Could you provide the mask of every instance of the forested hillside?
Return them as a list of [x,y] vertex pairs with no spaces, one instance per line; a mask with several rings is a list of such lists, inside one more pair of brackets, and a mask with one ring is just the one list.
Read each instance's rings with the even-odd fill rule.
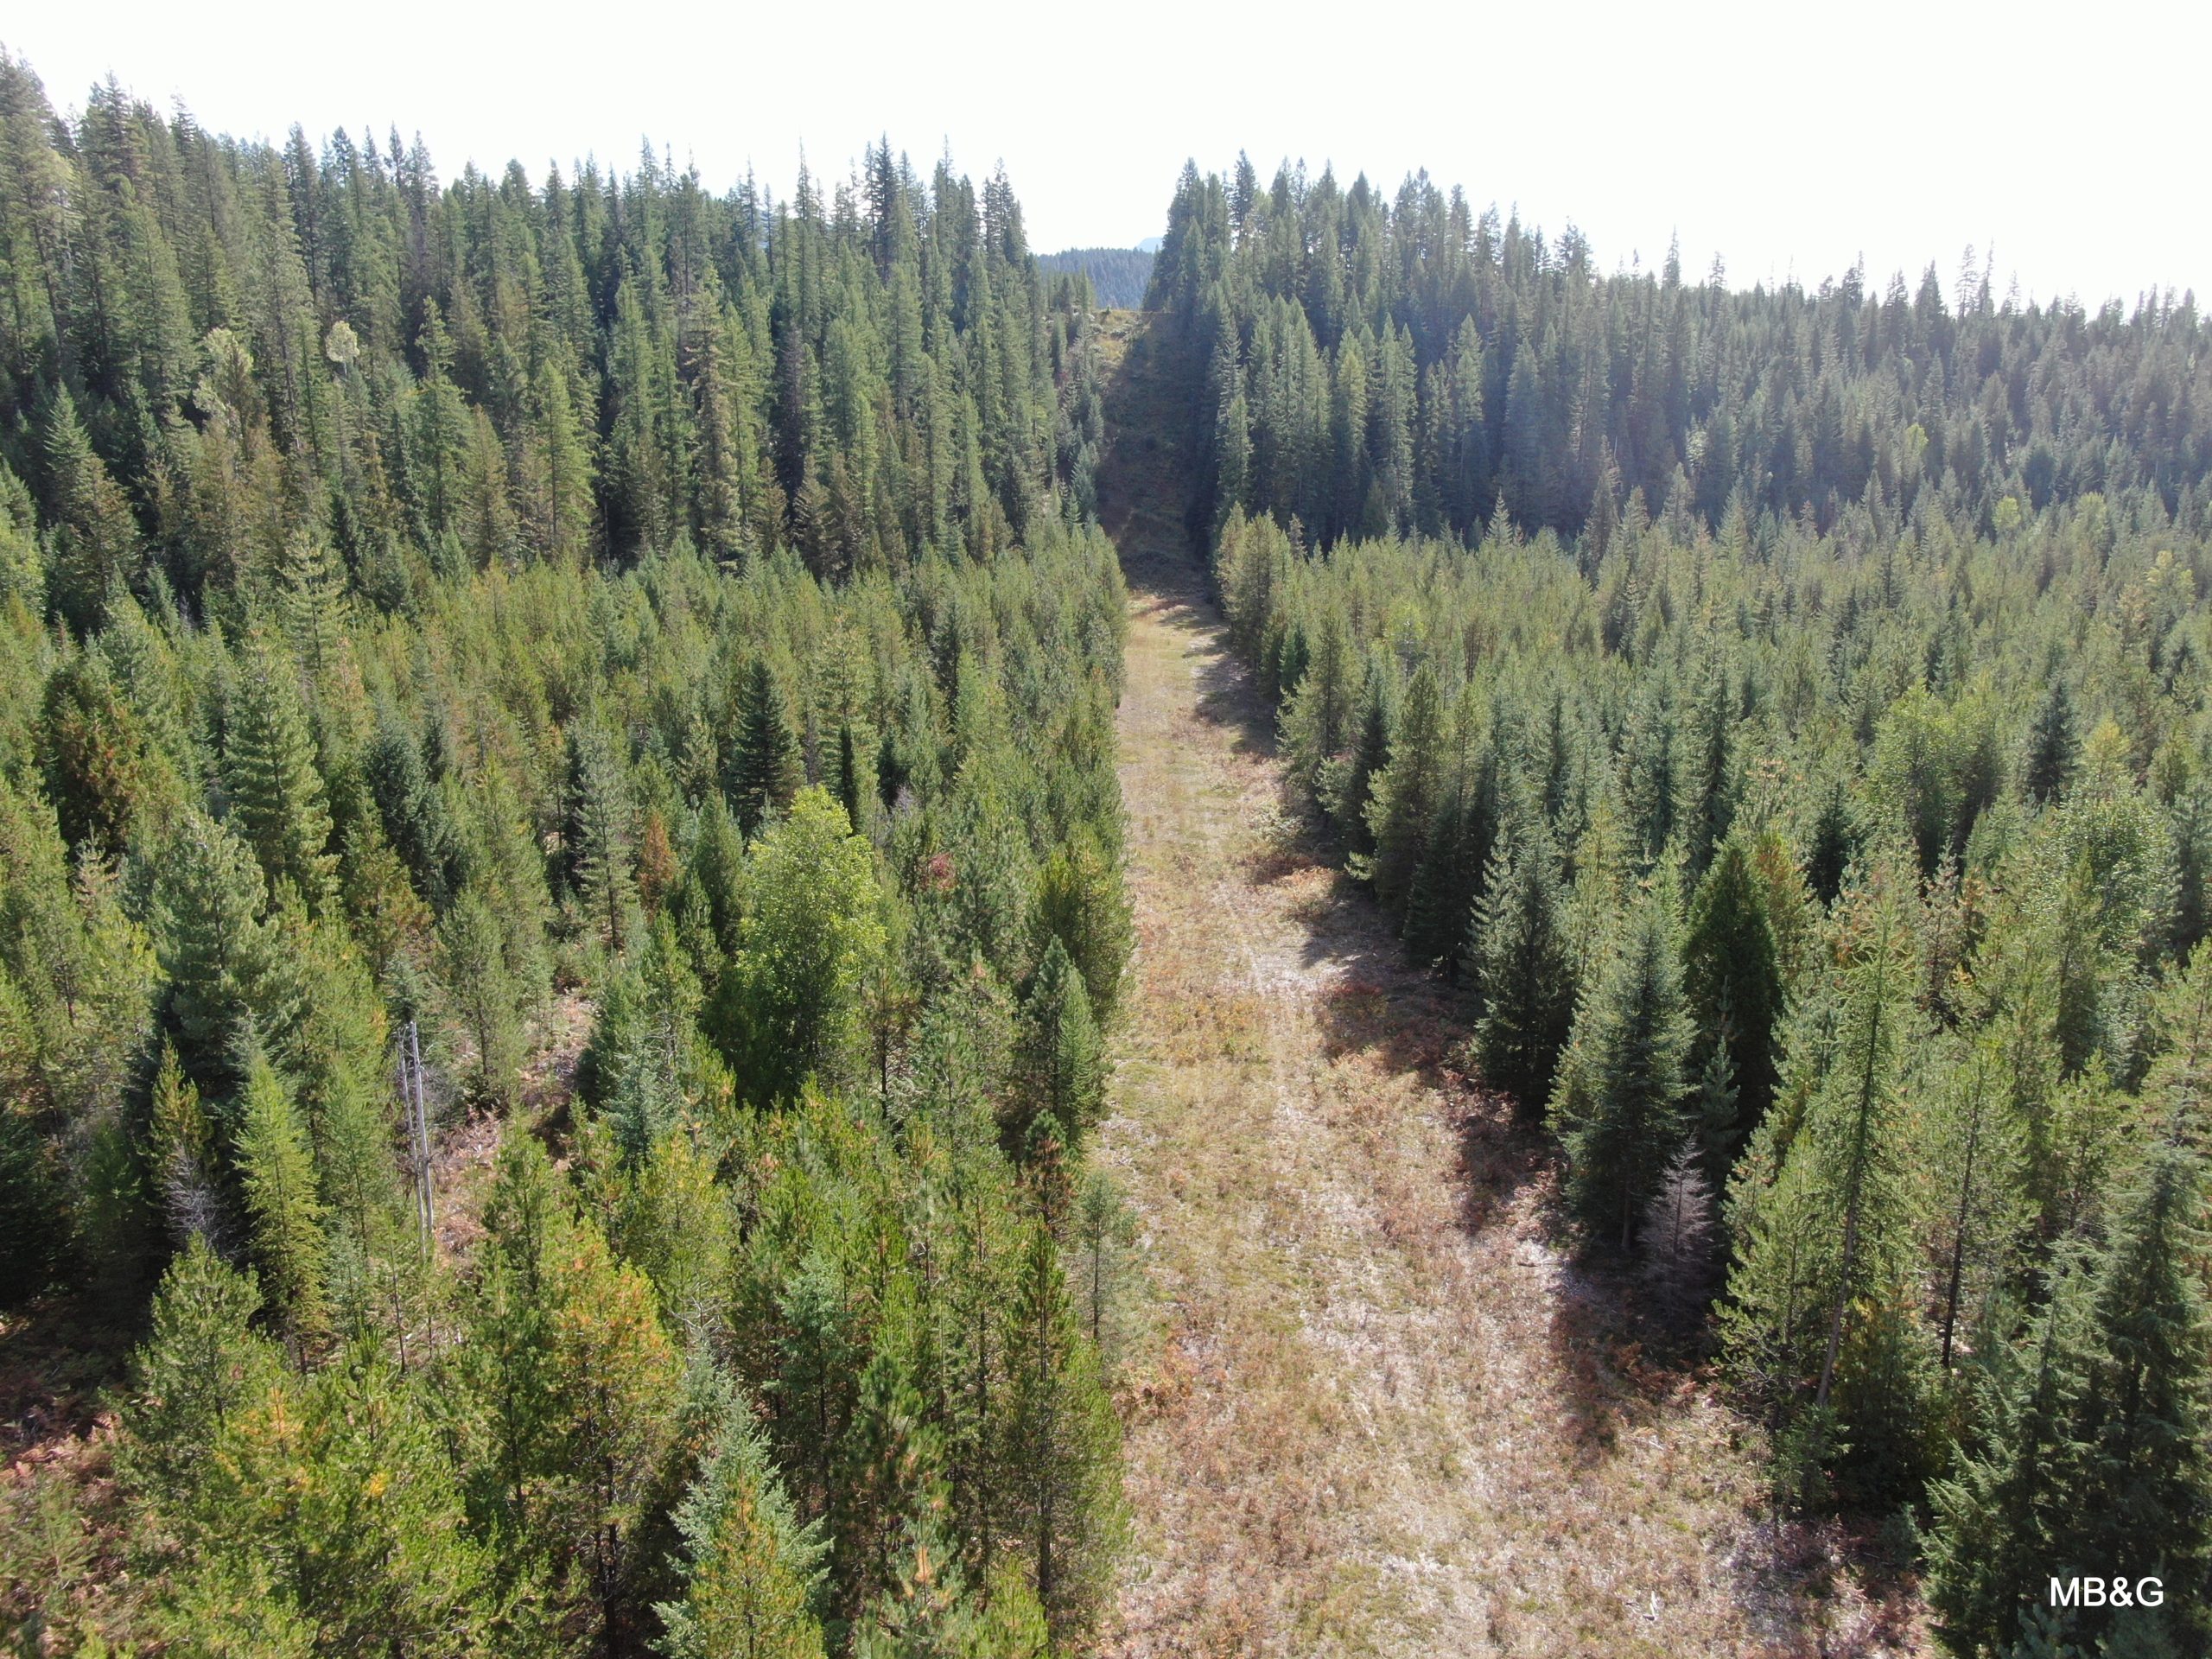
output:
[[[1656,1339],[1717,1357],[1730,1390],[1770,1429],[1772,1483],[1785,1508],[1909,1521],[1938,1634],[1958,1654],[2199,1652],[2212,1555],[2202,1166],[2212,984],[2212,732],[2206,712],[2212,337],[2187,298],[2101,310],[2020,308],[1970,281],[1955,310],[1935,283],[1742,293],[1661,272],[1602,276],[1579,237],[1552,243],[1412,181],[1396,200],[1284,173],[1265,191],[1243,164],[1230,181],[1185,174],[1152,293],[1187,344],[1189,416],[1208,474],[1194,505],[1236,647],[1279,707],[1285,752],[1339,855],[1419,959],[1461,988],[1471,1069],[1556,1135],[1563,1206],[1592,1261],[1643,1277]],[[2159,1574],[2164,1605],[2051,1609],[2049,1577]]]
[[1658,271],[1604,275],[1588,240],[1571,227],[1556,240],[1413,178],[1389,200],[1371,185],[1281,169],[1265,188],[1243,158],[1228,181],[1185,170],[1147,303],[1173,311],[1211,361],[1198,402],[1211,529],[1237,503],[1300,520],[1313,543],[1397,533],[1478,535],[1499,502],[1520,529],[1609,536],[1631,492],[1678,534],[1687,523],[1809,516],[1822,531],[1870,498],[1904,514],[1932,493],[1952,518],[1992,532],[2008,494],[2018,511],[2147,487],[2183,523],[2196,523],[2212,465],[2212,374],[2193,297],[2152,292],[2137,305],[2021,307],[1967,263],[1948,306],[1932,265],[1912,284],[1893,276],[1878,296],[1857,268],[1817,289],[1730,290],[1719,263],[1702,282],[1686,281],[1671,251]]
[[[1083,1161],[1128,939],[1112,738],[1125,606],[1111,547],[1087,522],[1099,416],[1081,286],[1039,271],[1012,191],[874,151],[851,181],[719,194],[645,153],[633,171],[437,178],[421,148],[339,133],[274,148],[224,139],[102,87],[65,122],[22,62],[0,60],[0,1259],[10,1370],[111,1325],[136,1352],[106,1382],[115,1416],[5,1495],[5,1613],[27,1653],[1029,1655],[1078,1643],[1102,1610],[1122,1532],[1118,1438],[1096,1352],[1117,1202]],[[16,1420],[82,1432],[98,1399],[77,1395]],[[498,1148],[475,1178],[448,1138]]]
[[1149,286],[1154,262],[1154,253],[1143,250],[1085,247],[1039,257],[1039,264],[1046,271],[1072,275],[1079,272],[1090,279],[1096,304],[1108,308],[1135,308],[1143,303]]
[[[872,147],[849,178],[715,186],[664,157],[444,179],[398,132],[236,141],[103,85],[61,116],[27,64],[0,54],[0,1618],[22,1653],[1034,1659],[1071,1652],[1837,1650],[2147,1659],[2212,1645],[2212,1343],[2204,1159],[2212,1116],[2212,334],[2189,296],[2025,306],[1979,268],[1770,289],[1618,267],[1432,185],[1185,170],[1159,250],[1032,255],[1013,188]],[[2045,1583],[2157,1577],[2164,1598],[2049,1604]],[[1202,544],[1241,672],[1176,542]]]

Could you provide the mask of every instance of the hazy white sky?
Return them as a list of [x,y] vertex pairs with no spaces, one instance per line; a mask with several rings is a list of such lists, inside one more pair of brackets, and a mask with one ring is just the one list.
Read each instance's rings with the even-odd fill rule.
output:
[[983,0],[841,4],[419,6],[259,0],[214,6],[26,3],[0,31],[67,108],[106,73],[160,105],[181,98],[206,126],[238,134],[419,130],[444,175],[519,157],[533,175],[588,152],[629,165],[643,137],[693,161],[717,190],[750,165],[786,194],[803,149],[818,172],[838,175],[881,132],[925,167],[944,144],[972,175],[1003,160],[1027,213],[1033,246],[1125,245],[1156,232],[1183,160],[1224,169],[1244,147],[1266,176],[1284,156],[1394,188],[1414,167],[1555,232],[1573,219],[1607,266],[1658,260],[1675,232],[1693,275],[1722,253],[1733,284],[1795,276],[1811,286],[1864,255],[1873,283],[1935,261],[1949,290],[1970,243],[2031,296],[2134,297],[2153,285],[2212,291],[2212,209],[2207,175],[2212,5],[1861,3],[1852,7],[1770,3],[1248,5],[1166,0],[1075,8]]

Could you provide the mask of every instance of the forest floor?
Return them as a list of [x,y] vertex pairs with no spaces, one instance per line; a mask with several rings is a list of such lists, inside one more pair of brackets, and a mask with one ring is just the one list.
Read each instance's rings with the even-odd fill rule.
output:
[[1230,657],[1179,516],[1186,494],[1162,341],[1130,313],[1106,317],[1110,445],[1101,476],[1101,515],[1122,551],[1132,607],[1120,751],[1137,946],[1101,1158],[1140,1216],[1150,1325],[1125,1363],[1122,1384],[1135,1542],[1104,1650],[1120,1659],[1177,1655],[1873,1656],[1926,1650],[1910,1585],[1866,1573],[1866,1550],[1842,1528],[1776,1522],[1764,1497],[1762,1439],[1701,1370],[1656,1362],[1642,1347],[1630,1287],[1578,1262],[1558,1213],[1556,1150],[1456,1069],[1465,1023],[1442,986],[1408,969],[1373,910],[1313,843],[1274,753],[1272,717]]

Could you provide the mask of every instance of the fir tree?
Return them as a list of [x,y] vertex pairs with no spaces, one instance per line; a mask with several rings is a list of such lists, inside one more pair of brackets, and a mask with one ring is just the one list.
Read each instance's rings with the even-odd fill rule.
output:
[[173,1044],[164,1041],[149,1104],[149,1161],[171,1237],[181,1250],[194,1239],[210,1236],[220,1224],[219,1201],[212,1185],[216,1170],[213,1126],[197,1087],[184,1075]]
[[236,1039],[250,1020],[263,1030],[278,1029],[295,1015],[270,938],[260,919],[264,883],[251,852],[227,827],[194,813],[183,820],[158,873],[155,895],[157,949],[168,983],[168,1011],[180,1039],[179,1052],[189,1074],[200,1082],[222,1084],[230,1077]]
[[1570,1163],[1568,1196],[1580,1218],[1596,1236],[1616,1236],[1624,1251],[1634,1245],[1636,1223],[1687,1128],[1683,1107],[1691,1033],[1671,918],[1664,897],[1653,896],[1631,914],[1612,958],[1577,1005],[1571,1045],[1554,1091],[1550,1110],[1566,1141]]
[[138,529],[126,498],[88,437],[73,397],[65,391],[55,396],[44,414],[45,505],[54,538],[47,584],[48,596],[64,620],[82,631],[104,622],[111,594],[137,581],[142,556]]
[[1083,980],[1057,936],[1049,941],[1024,1001],[1017,1050],[1018,1079],[1020,1090],[1012,1128],[1016,1146],[1025,1143],[1032,1121],[1050,1116],[1064,1135],[1080,1136],[1095,1122],[1102,1112],[1105,1077],[1102,1046]]
[[598,728],[578,726],[570,733],[567,817],[569,874],[580,916],[588,937],[609,952],[620,951],[629,935],[631,914],[635,903],[635,886],[632,809],[627,785],[612,738]]
[[1858,855],[1861,832],[1852,803],[1840,781],[1832,782],[1819,807],[1810,833],[1805,860],[1806,880],[1822,904],[1834,904],[1842,888],[1847,873]]
[[652,1286],[636,1268],[615,1262],[603,1234],[588,1220],[576,1222],[551,1266],[549,1370],[552,1389],[551,1443],[557,1476],[551,1520],[568,1538],[579,1562],[593,1622],[610,1647],[620,1643],[639,1611],[630,1602],[639,1539],[646,1535],[652,1484],[666,1453],[682,1373],[677,1353],[661,1324]]
[[1837,922],[1837,965],[1817,1018],[1802,1019],[1797,1028],[1809,1094],[1789,1123],[1771,1114],[1745,1156],[1750,1179],[1738,1179],[1729,1218],[1737,1249],[1730,1278],[1729,1348],[1738,1373],[1759,1381],[1787,1416],[1809,1408],[1812,1421],[1834,1419],[1862,1476],[1895,1491],[1911,1481],[1925,1449],[1920,1339],[1905,1314],[1913,1198],[1897,1080],[1910,1011],[1908,941],[1883,870],[1857,893]]
[[1111,1016],[1121,990],[1122,967],[1129,954],[1131,940],[1130,909],[1117,863],[1095,836],[1078,827],[1057,847],[1039,874],[1031,933],[1039,960],[1057,944],[1078,969],[1094,1015],[1102,1020]]
[[1712,1191],[1702,1171],[1695,1140],[1687,1140],[1666,1166],[1641,1222],[1644,1249],[1642,1277],[1662,1316],[1679,1322],[1696,1313],[1708,1294],[1713,1266]]
[[[2121,1573],[2160,1572],[2180,1585],[2202,1583],[2212,1551],[2212,1457],[2205,1434],[2212,1412],[2212,1323],[2196,1262],[2202,1260],[2202,1175],[2195,1154],[2169,1143],[2157,1147],[2128,1192],[2100,1267],[2088,1313],[2095,1338],[2075,1436],[2084,1454],[2082,1486],[2063,1512],[2074,1530],[2054,1552],[2068,1564],[2110,1563]],[[2211,1624],[2202,1607],[2176,1600],[2173,1629],[2203,1640]]]
[[766,1102],[791,1095],[810,1075],[829,1086],[850,1079],[861,1058],[862,990],[884,939],[872,849],[849,832],[842,810],[822,790],[808,789],[795,798],[790,813],[748,851],[747,881],[749,905],[738,930],[738,955],[716,1014],[721,1039],[748,1096]]
[[1968,1055],[1955,1060],[1933,1103],[1930,1141],[1936,1205],[1933,1263],[1940,1280],[1938,1326],[1941,1366],[1951,1370],[1961,1325],[1978,1325],[1974,1311],[2003,1283],[2009,1256],[2026,1222],[2024,1145],[2018,1123],[2012,1121],[1999,1083],[1999,1058],[1987,1045],[1977,1044]]
[[1434,671],[1424,664],[1408,687],[1390,741],[1389,764],[1376,779],[1365,811],[1374,849],[1367,867],[1379,903],[1403,926],[1406,906],[1435,827],[1443,784],[1444,713]]
[[864,768],[860,747],[851,723],[844,721],[839,724],[835,785],[835,795],[846,813],[849,825],[855,830],[864,832],[868,823],[863,809],[874,794],[863,778]]
[[1350,751],[1339,766],[1329,769],[1321,779],[1322,799],[1351,858],[1363,859],[1374,850],[1369,809],[1376,780],[1387,764],[1391,745],[1391,710],[1386,672],[1380,663],[1370,659]]
[[251,647],[229,714],[225,739],[225,772],[239,829],[256,855],[271,889],[288,882],[315,906],[330,897],[336,861],[325,851],[332,830],[327,795],[289,664],[263,641]]
[[285,1362],[275,1344],[251,1327],[263,1300],[256,1276],[226,1265],[201,1236],[189,1238],[168,1269],[153,1300],[149,1334],[136,1357],[130,1436],[119,1449],[123,1474],[134,1486],[180,1494],[194,1490],[230,1421],[273,1381]]
[[524,997],[522,986],[507,962],[507,941],[491,899],[481,887],[474,886],[463,891],[439,928],[441,978],[456,1023],[468,1043],[467,1088],[478,1098],[497,1104],[512,1103],[525,1053]]
[[0,604],[20,603],[28,613],[37,614],[42,610],[45,595],[45,575],[37,540],[37,512],[29,490],[4,462],[0,462]]
[[1485,1079],[1511,1094],[1525,1113],[1539,1110],[1551,1099],[1554,1073],[1575,1020],[1575,974],[1564,924],[1555,860],[1548,832],[1533,823],[1517,835],[1502,836],[1493,853],[1488,886],[1477,912],[1471,944],[1481,1011],[1477,1030],[1478,1048]]
[[1734,695],[1725,664],[1715,664],[1694,708],[1688,739],[1689,768],[1684,780],[1686,798],[1683,811],[1688,868],[1693,877],[1702,875],[1714,854],[1726,838],[1734,816],[1736,787],[1733,743]]
[[755,657],[746,669],[737,699],[738,729],[731,755],[731,798],[742,832],[748,840],[760,833],[769,817],[788,806],[800,782],[798,747],[781,694],[766,658]]
[[2029,735],[2024,783],[2031,800],[2048,804],[2064,794],[2074,775],[2080,744],[2072,695],[2064,679],[2054,677],[2037,712]]
[[1010,1389],[1007,1450],[1011,1478],[1009,1524],[1019,1531],[1027,1576],[1058,1642],[1069,1643],[1089,1630],[1102,1610],[1127,1527],[1120,1488],[1121,1431],[1096,1374],[1094,1353],[1073,1326],[1054,1243],[1044,1227],[1032,1228],[1008,1312],[1007,1366]]
[[[1783,977],[1773,930],[1767,915],[1765,892],[1745,837],[1737,835],[1726,841],[1692,899],[1683,944],[1685,986],[1698,1034],[1689,1065],[1701,1072],[1724,1041],[1733,1064],[1736,1116],[1731,1122],[1709,1126],[1716,1147],[1740,1145],[1763,1118],[1775,1090],[1775,1031],[1782,1012]],[[1726,1166],[1713,1166],[1714,1177],[1726,1176]]]
[[318,681],[336,667],[348,624],[344,575],[327,543],[318,537],[298,532],[287,542],[281,572],[280,611],[286,636],[307,675]]
[[734,1402],[702,1471],[676,1513],[676,1523],[683,1545],[684,1597],[658,1609],[669,1630],[667,1651],[677,1659],[817,1659],[825,1652],[823,1633],[811,1606],[825,1545],[816,1529],[801,1526],[745,1405]]
[[466,858],[445,799],[424,762],[421,744],[394,709],[380,710],[376,733],[366,746],[361,766],[386,838],[406,865],[416,890],[435,909],[444,910],[465,872]]
[[[2022,1351],[1995,1369],[1984,1389],[1979,1446],[1962,1459],[1955,1476],[1935,1484],[1929,1592],[1945,1642],[1960,1654],[2003,1649],[2021,1634],[2035,1586],[2088,1572],[2196,1583],[2212,1544],[2212,1467],[2208,1467],[2201,1427],[2212,1401],[2202,1289],[2183,1263],[2195,1247],[2200,1176],[2194,1154],[2164,1145],[2134,1180],[2109,1244],[2094,1266],[2062,1258],[2044,1309]],[[2202,1610],[2171,1598],[2165,1606],[2061,1614],[2060,1632],[2074,1639],[2111,1643],[2202,1640]]]
[[290,1089],[263,1055],[256,1054],[246,1063],[235,1150],[250,1222],[252,1254],[268,1281],[276,1318],[296,1351],[321,1334],[327,1320],[327,1243],[322,1230],[324,1208],[317,1194],[308,1140]]

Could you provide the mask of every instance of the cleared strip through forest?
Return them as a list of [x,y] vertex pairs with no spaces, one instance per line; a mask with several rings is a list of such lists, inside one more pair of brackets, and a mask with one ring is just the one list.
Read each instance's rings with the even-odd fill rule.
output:
[[1909,1595],[1870,1599],[1845,1568],[1838,1539],[1768,1521],[1749,1428],[1699,1379],[1649,1364],[1627,1336],[1616,1286],[1587,1279],[1554,1236],[1554,1168],[1540,1140],[1451,1069],[1459,1025],[1439,987],[1405,969],[1389,935],[1308,844],[1274,753],[1271,715],[1230,658],[1179,524],[1173,401],[1144,320],[1122,314],[1108,325],[1115,372],[1101,506],[1129,575],[1132,609],[1120,753],[1138,945],[1103,1156],[1141,1216],[1153,1327],[1127,1365],[1123,1391],[1136,1539],[1108,1651],[1116,1654],[1777,1655],[1917,1651],[1921,1639]]

